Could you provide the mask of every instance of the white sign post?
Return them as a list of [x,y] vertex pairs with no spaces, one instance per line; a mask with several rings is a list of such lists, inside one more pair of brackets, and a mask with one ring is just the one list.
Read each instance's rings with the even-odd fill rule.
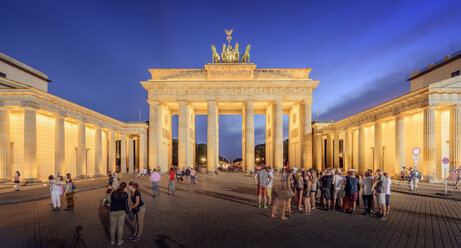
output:
[[442,160],[442,168],[444,168],[444,175],[445,173],[444,177],[445,191],[445,195],[447,195],[447,170],[449,166],[449,158],[445,157]]
[[419,154],[421,153],[421,149],[418,147],[416,147],[412,149],[412,152],[414,156],[413,155],[414,162],[415,172],[419,171],[417,169],[419,158]]

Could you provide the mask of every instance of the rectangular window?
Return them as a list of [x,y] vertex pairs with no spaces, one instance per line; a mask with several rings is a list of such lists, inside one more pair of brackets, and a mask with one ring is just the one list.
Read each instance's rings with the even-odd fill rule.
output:
[[0,77],[5,78],[6,78],[6,74],[5,74],[1,72],[0,73]]
[[451,77],[455,77],[460,75],[460,70],[454,72],[452,72]]

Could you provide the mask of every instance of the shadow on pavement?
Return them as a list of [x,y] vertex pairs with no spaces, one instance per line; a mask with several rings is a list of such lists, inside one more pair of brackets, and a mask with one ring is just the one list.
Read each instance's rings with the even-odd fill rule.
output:
[[208,191],[200,190],[194,190],[194,193],[207,196],[213,197],[225,200],[230,201],[241,204],[249,205],[250,206],[254,206],[254,200],[252,200],[245,198],[231,195],[227,194],[220,193]]
[[220,188],[225,190],[237,193],[240,193],[249,195],[253,196],[257,195],[257,187],[247,187],[229,186],[220,186]]
[[75,230],[73,239],[71,245],[72,248],[86,248],[87,246],[85,242],[83,241],[81,232],[83,228],[80,224],[79,226],[77,226]]
[[185,248],[185,246],[181,244],[176,241],[165,235],[159,235],[155,241],[158,247],[162,248],[166,248],[175,247]]
[[98,214],[100,221],[100,222],[103,227],[107,237],[110,241],[109,221],[109,215],[108,211],[106,207],[102,205],[102,201],[103,201],[101,198],[98,210]]

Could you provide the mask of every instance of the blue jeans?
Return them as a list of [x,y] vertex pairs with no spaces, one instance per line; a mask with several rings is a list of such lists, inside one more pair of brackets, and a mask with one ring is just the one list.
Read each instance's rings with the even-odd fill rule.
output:
[[169,181],[168,189],[168,193],[170,193],[170,190],[171,188],[172,194],[175,194],[175,182],[173,181]]
[[153,194],[154,198],[157,194],[157,193],[159,190],[158,182],[152,182],[153,192]]

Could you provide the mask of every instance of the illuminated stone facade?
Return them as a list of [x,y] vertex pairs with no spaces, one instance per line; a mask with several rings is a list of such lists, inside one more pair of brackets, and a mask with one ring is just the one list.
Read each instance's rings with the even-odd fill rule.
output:
[[429,65],[424,71],[418,71],[410,76],[412,92],[334,123],[317,123],[313,124],[314,132],[314,167],[321,169],[326,167],[343,168],[347,169],[352,168],[356,169],[360,172],[370,169],[374,170],[381,168],[393,175],[399,174],[403,167],[415,167],[412,151],[413,147],[419,147],[422,151],[418,165],[418,169],[429,181],[435,181],[443,177],[442,161],[443,157],[450,157],[450,168],[461,166],[461,76],[458,76],[461,69],[461,53],[446,57],[438,63]]
[[0,70],[2,77],[0,77],[0,181],[10,180],[15,171],[19,171],[23,179],[31,181],[40,180],[47,180],[49,175],[70,173],[75,177],[106,175],[108,170],[126,172],[133,172],[135,168],[147,168],[147,131],[148,127],[146,123],[124,123],[73,103],[47,93],[47,85],[49,81],[46,75],[15,60],[5,55],[0,53]]
[[249,173],[254,170],[255,161],[254,150],[254,114],[262,114],[266,115],[266,164],[281,169],[283,165],[283,114],[287,114],[290,119],[290,127],[289,164],[294,167],[310,168],[312,164],[312,139],[311,114],[312,92],[320,82],[309,79],[310,69],[257,69],[255,64],[249,63],[217,63],[205,65],[205,69],[150,69],[152,76],[151,80],[140,82],[148,92],[148,101],[150,105],[149,162],[151,167],[159,167],[164,171],[172,164],[171,115],[179,115],[178,127],[178,164],[179,168],[191,167],[195,165],[195,115],[208,115],[207,136],[207,168],[209,172],[213,172],[218,168],[219,148],[219,115],[242,115],[242,157],[245,172]]

